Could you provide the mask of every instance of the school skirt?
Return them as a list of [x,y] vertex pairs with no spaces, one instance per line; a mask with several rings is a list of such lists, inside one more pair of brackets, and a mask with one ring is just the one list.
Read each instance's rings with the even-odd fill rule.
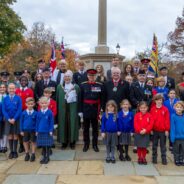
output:
[[123,133],[123,131],[119,137],[119,144],[122,145],[130,145],[131,143],[131,134],[129,133]]
[[15,123],[13,124],[11,124],[7,121],[5,121],[5,125],[4,134],[6,135],[15,134],[17,134],[15,135],[20,134],[20,126],[19,121],[15,121]]
[[135,134],[134,141],[134,146],[136,146],[142,148],[147,148],[149,145],[150,138],[149,134],[142,135],[140,134]]
[[105,133],[105,138],[103,139],[103,143],[108,146],[114,146],[118,145],[118,138],[117,133]]
[[37,146],[52,146],[53,144],[53,136],[49,136],[51,135],[48,133],[38,133],[37,138]]

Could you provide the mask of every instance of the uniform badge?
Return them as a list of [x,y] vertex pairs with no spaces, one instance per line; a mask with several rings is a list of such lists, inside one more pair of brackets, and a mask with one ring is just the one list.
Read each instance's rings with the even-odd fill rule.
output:
[[115,93],[117,91],[117,87],[114,87],[113,90]]

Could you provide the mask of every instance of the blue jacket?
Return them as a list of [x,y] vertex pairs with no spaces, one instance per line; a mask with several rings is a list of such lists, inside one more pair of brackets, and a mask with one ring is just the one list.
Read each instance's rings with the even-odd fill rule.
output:
[[41,110],[37,113],[36,126],[36,132],[41,133],[46,133],[53,132],[54,126],[54,119],[52,111],[48,109],[45,113],[41,112]]
[[173,115],[172,113],[171,121],[171,125],[170,134],[171,142],[175,142],[175,140],[180,139],[184,140],[184,114],[180,116],[181,115],[177,115],[175,112]]
[[174,105],[180,100],[176,98],[175,98],[172,106],[171,107],[170,99],[169,99],[165,101],[164,102],[164,106],[168,108],[170,114],[170,118],[172,114],[175,113]]
[[101,132],[104,133],[108,132],[109,133],[114,133],[118,131],[118,121],[117,116],[112,113],[108,113],[108,117],[106,117],[106,113],[104,113],[102,117],[101,128]]
[[124,133],[130,133],[134,132],[134,117],[133,113],[129,111],[129,113],[125,116],[124,117],[123,111],[119,111],[118,116],[118,126],[120,131]]
[[155,89],[157,93],[160,93],[164,96],[164,100],[167,100],[168,98],[169,89],[165,87],[164,88],[156,87]]
[[0,103],[0,123],[3,119],[2,106],[2,103]]
[[30,115],[28,114],[26,110],[24,110],[21,116],[20,123],[20,130],[21,132],[24,131],[22,132],[27,131],[31,131],[35,132],[36,128],[36,123],[37,113],[36,111],[32,111],[34,112]]
[[3,114],[7,122],[10,119],[15,119],[15,121],[19,120],[20,117],[22,112],[22,101],[20,97],[16,95],[14,96],[12,100],[11,100],[9,95],[7,95],[4,99],[2,103],[2,108]]

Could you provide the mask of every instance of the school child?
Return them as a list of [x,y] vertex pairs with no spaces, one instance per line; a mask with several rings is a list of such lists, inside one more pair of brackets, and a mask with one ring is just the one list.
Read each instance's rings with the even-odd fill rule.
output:
[[[119,159],[122,161],[131,161],[131,159],[129,155],[128,154],[128,150],[129,146],[131,143],[131,135],[133,135],[134,129],[134,118],[133,114],[130,110],[131,106],[129,101],[126,99],[122,101],[120,105],[121,105],[122,110],[118,112],[118,127],[119,131],[118,134],[120,134],[119,141],[120,146],[119,147],[119,153],[120,151]],[[123,145],[125,148],[125,156],[124,158],[123,151]]]
[[148,111],[148,106],[146,102],[142,101],[139,105],[138,108],[139,112],[136,113],[134,119],[134,124],[135,138],[134,143],[136,147],[137,145],[138,163],[139,164],[147,165],[146,157],[147,151],[147,147],[149,146],[150,136],[151,131],[153,126],[153,120],[151,115]]
[[37,113],[36,128],[37,142],[37,146],[41,146],[43,150],[42,151],[43,156],[40,162],[42,164],[46,164],[49,162],[50,148],[53,144],[53,135],[54,123],[54,119],[52,111],[49,108],[48,110],[49,103],[49,99],[46,97],[41,97],[39,100],[39,104],[41,108],[39,112]]
[[[19,78],[20,84],[19,82],[20,86],[20,87],[16,89],[16,95],[20,96],[22,100],[22,111],[23,111],[27,108],[26,103],[26,99],[29,97],[34,97],[34,94],[32,89],[30,88],[28,88],[28,82],[29,82],[27,77],[26,76],[22,76]],[[19,147],[19,151],[18,149],[19,153],[25,152],[24,151],[23,139],[21,135],[19,135],[19,142],[20,146]]]
[[[26,155],[24,160],[27,161],[33,162],[35,161],[35,157],[36,141],[36,133],[35,135],[36,128],[36,124],[37,112],[34,110],[35,102],[34,98],[30,97],[29,96],[26,100],[26,103],[27,109],[23,111],[22,116],[21,114],[20,125],[20,130],[21,134],[23,137],[23,142]],[[29,150],[31,146],[31,157],[30,158]],[[31,145],[30,144],[31,142]]]
[[156,79],[157,83],[157,87],[154,88],[156,94],[161,93],[163,96],[165,101],[166,100],[168,99],[168,97],[169,90],[166,86],[165,88],[166,83],[165,78],[161,76]]
[[[56,101],[51,98],[53,90],[53,89],[48,87],[44,89],[44,92],[43,96],[48,98],[49,102],[49,106],[48,107],[53,113],[54,118],[56,118],[57,112],[57,106]],[[38,110],[40,110],[40,106],[38,104]]]
[[[168,96],[169,98],[168,100],[164,101],[164,106],[167,107],[168,111],[169,109],[170,119],[172,115],[173,114],[175,113],[174,105],[180,100],[176,98],[176,91],[173,89],[172,88],[169,92]],[[169,150],[171,151],[173,150],[173,146],[171,141],[170,139],[170,135],[169,137]]]
[[173,143],[173,147],[174,159],[175,165],[179,166],[184,165],[184,112],[184,103],[182,101],[178,101],[175,105],[174,108],[176,112],[172,114],[171,119],[171,127],[170,132],[171,142]]
[[118,139],[117,135],[118,131],[118,124],[117,109],[117,105],[115,101],[111,100],[109,100],[106,105],[105,113],[102,115],[101,132],[102,138],[104,139],[104,143],[106,146],[106,154],[107,152],[106,162],[109,163],[111,162],[114,163],[116,162],[115,157],[115,150],[116,146],[118,143]]
[[154,100],[156,105],[152,107],[150,112],[153,118],[153,136],[152,155],[152,162],[155,164],[157,164],[157,156],[158,156],[157,151],[158,143],[160,139],[160,144],[162,163],[163,165],[167,165],[166,152],[166,136],[168,136],[170,128],[170,118],[168,109],[163,105],[164,98],[162,94],[156,94],[153,100]]
[[20,132],[20,127],[19,122],[22,111],[22,103],[21,99],[17,94],[16,96],[15,91],[16,89],[15,84],[11,83],[8,86],[8,93],[9,93],[4,99],[2,105],[2,109],[5,120],[5,135],[9,136],[8,137],[10,150],[9,159],[16,158],[18,157],[17,149],[18,139],[18,135]]
[[[0,124],[0,152],[5,153],[7,152],[7,134],[6,136],[4,132],[5,130],[5,125],[4,116]],[[5,98],[7,94],[6,89],[7,91],[6,86],[5,84],[0,84],[0,102],[2,107],[2,102],[4,98]]]

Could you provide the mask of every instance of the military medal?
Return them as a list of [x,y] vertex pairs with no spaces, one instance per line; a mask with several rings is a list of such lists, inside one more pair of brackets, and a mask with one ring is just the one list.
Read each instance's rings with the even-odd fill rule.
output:
[[113,90],[115,93],[117,91],[117,87],[114,87]]

